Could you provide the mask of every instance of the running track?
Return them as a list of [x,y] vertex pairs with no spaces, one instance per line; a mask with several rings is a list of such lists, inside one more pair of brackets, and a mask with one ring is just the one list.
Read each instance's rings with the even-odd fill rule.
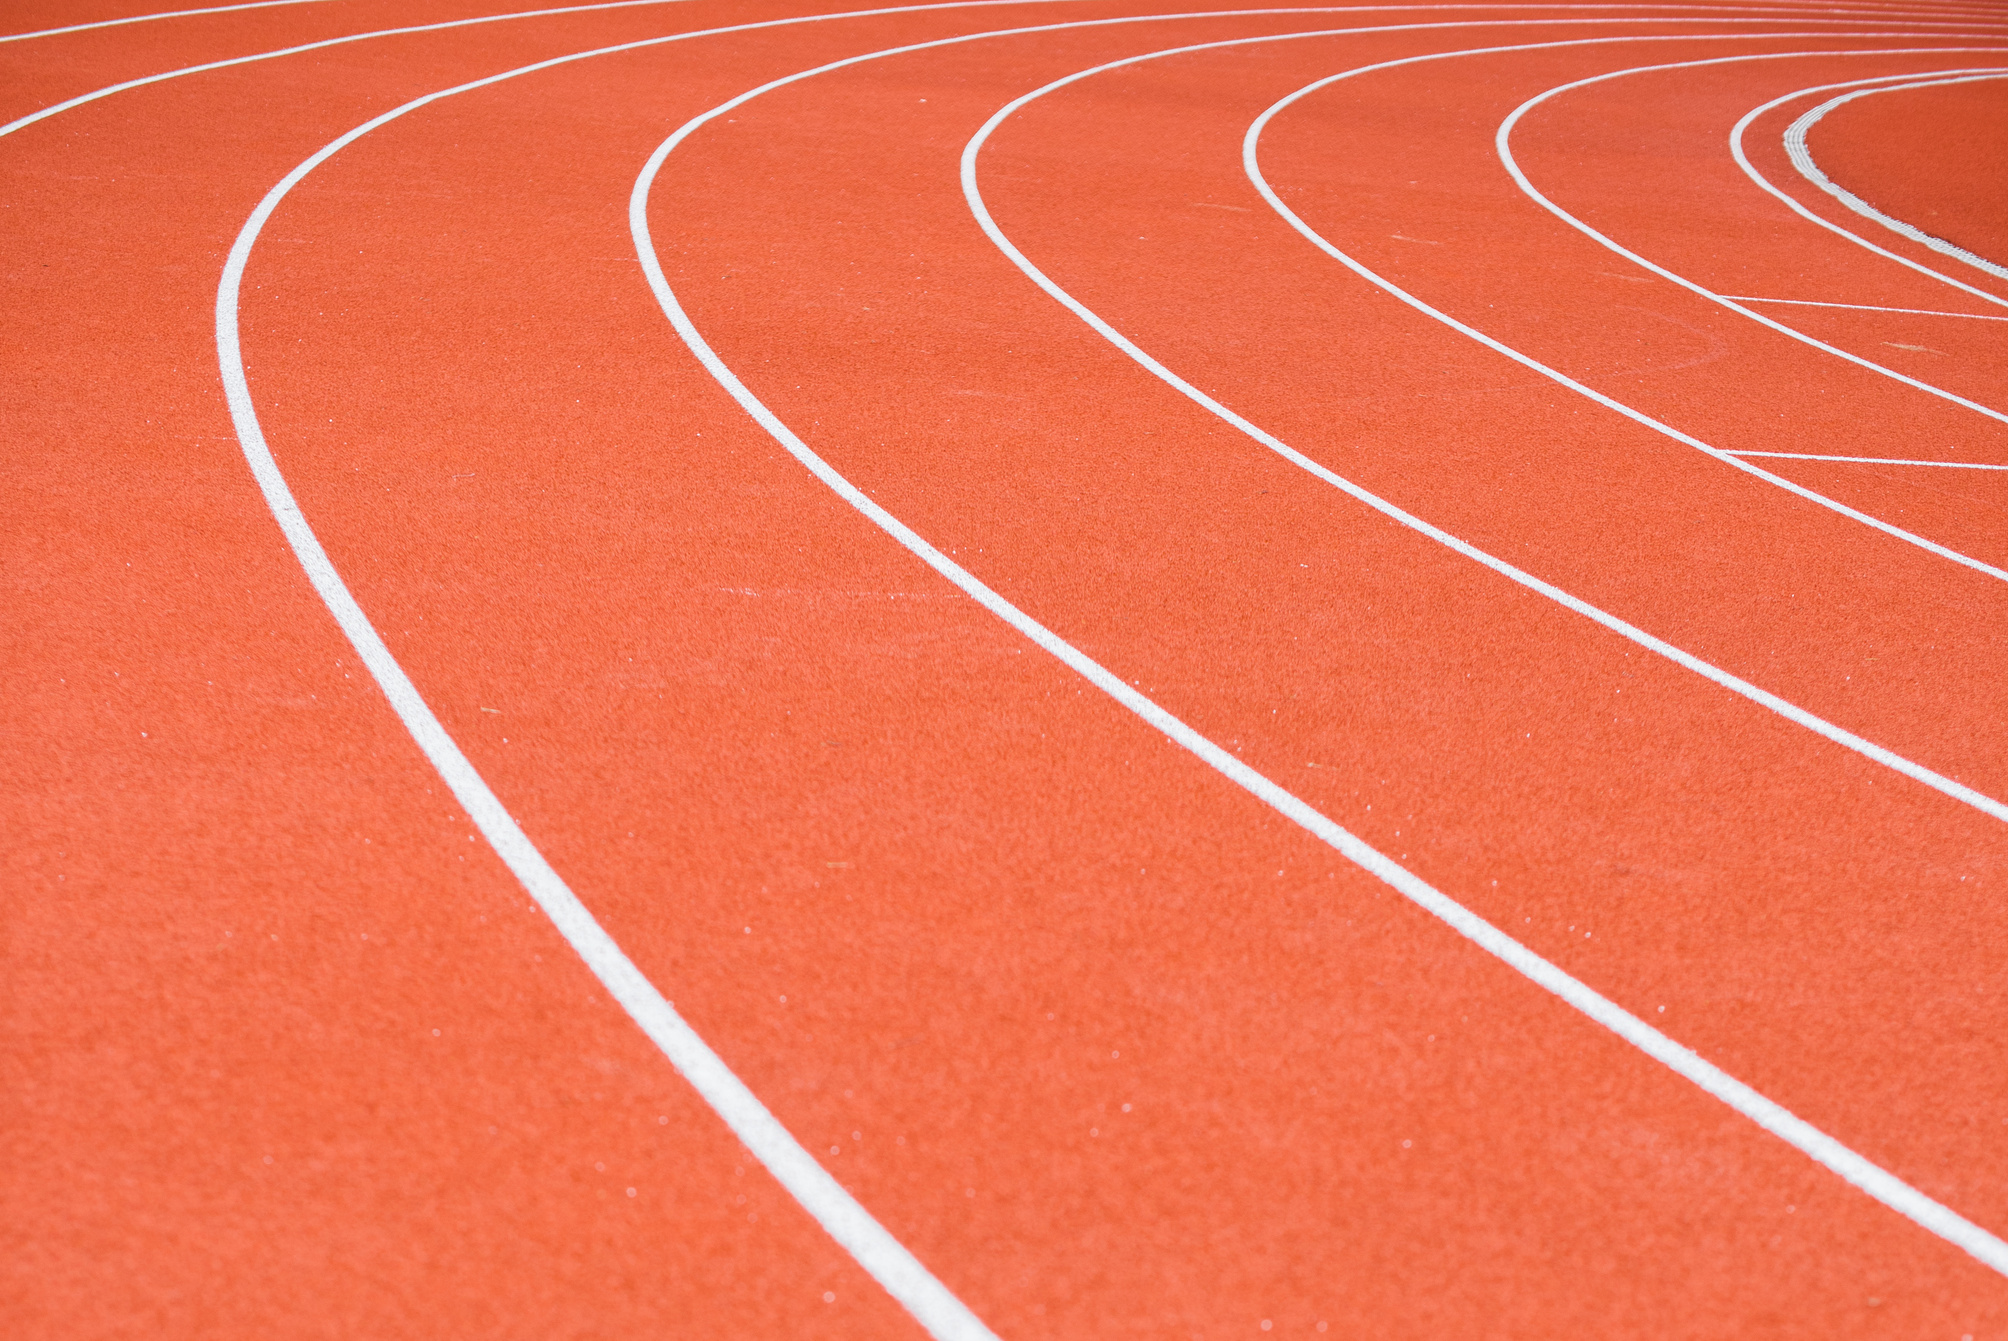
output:
[[692,0],[500,14],[496,0],[302,0],[151,19],[135,7],[17,0],[0,43],[8,433],[4,1314],[10,1336],[2008,1337],[2008,679],[2008,8],[1980,3],[1220,8],[1091,0],[885,8]]

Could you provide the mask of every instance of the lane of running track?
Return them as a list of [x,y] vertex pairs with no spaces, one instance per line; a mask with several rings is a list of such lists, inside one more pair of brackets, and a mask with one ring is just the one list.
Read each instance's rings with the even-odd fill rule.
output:
[[[855,51],[1000,23],[964,14],[855,23],[608,59],[470,96],[378,133],[309,179],[267,232],[245,308],[254,393],[310,516],[421,687],[555,862],[757,1091],[1000,1332],[1470,1329],[1611,1331],[1620,1315],[1844,1334],[1873,1323],[1952,1334],[1998,1324],[1999,1279],[1859,1196],[1426,921],[1117,712],[831,500],[687,360],[624,255],[626,183],[666,127],[760,80]],[[1169,23],[932,53],[776,94],[679,152],[657,193],[657,237],[695,315],[772,405],[934,539],[1280,776],[1448,885],[1502,878],[1527,935],[1675,1010],[1682,1035],[1747,1033],[1756,1070],[1827,1072],[1826,1103],[1973,1215],[1991,1171],[1979,1103],[1890,1120],[1882,1090],[1986,1073],[1944,1007],[1916,1031],[1935,1043],[1831,1086],[1834,1061],[1763,1056],[1794,1009],[1965,994],[1925,918],[1899,908],[1897,946],[1814,923],[1839,851],[1877,864],[1844,880],[2001,877],[2000,827],[1731,703],[1751,764],[1709,737],[1726,715],[1713,695],[1377,521],[1166,395],[1011,270],[968,221],[953,175],[962,142],[999,103],[1071,68],[1173,42],[1331,23],[1307,18]],[[258,1048],[170,1137],[194,1161],[209,1123],[292,1140],[323,1181],[264,1194],[361,1205],[409,1170],[338,1169],[332,1130],[375,1159],[370,1108],[400,1094],[404,1154],[462,1197],[457,1228],[420,1227],[421,1192],[384,1217],[475,1251],[391,1270],[398,1239],[373,1215],[340,1245],[346,1268],[399,1281],[369,1321],[426,1317],[434,1271],[456,1271],[473,1326],[526,1318],[891,1335],[894,1314],[744,1159],[541,927],[449,808],[299,581],[240,471],[200,348],[216,251],[266,185],[329,136],[401,97],[524,58],[468,35],[400,43],[400,66],[249,67],[219,89],[162,91],[93,135],[117,161],[173,162],[239,132],[209,198],[151,191],[138,255],[130,178],[113,213],[48,195],[22,230],[72,273],[36,329],[60,334],[84,284],[116,315],[41,353],[50,452],[45,647],[147,667],[156,731],[132,745],[133,715],[53,701],[75,773],[41,779],[45,819],[147,918],[165,878],[235,938],[284,937],[233,978],[203,924],[153,979],[218,983],[150,1045],[197,1080],[196,1038],[254,1037]],[[1249,204],[1233,146],[1250,115],[1340,54],[1332,42],[1178,77],[1071,99],[1079,123],[1010,126],[996,145],[1000,219],[1103,276],[1135,262],[1086,223],[1191,234],[1192,260],[1152,252],[1162,343],[1272,339],[1372,299],[1272,220],[1190,206],[1190,216],[1265,229],[1237,253],[1163,199]],[[245,1115],[239,1094],[324,1074],[274,1014],[358,1041],[417,1034],[340,1085]],[[575,1101],[477,1170],[458,1131],[553,1091]],[[160,993],[45,951],[40,1016],[95,990],[155,1003]],[[297,1238],[289,1284],[238,1316],[281,1324],[328,1305],[310,1234]],[[211,1198],[183,1216],[241,1231],[246,1192],[179,1165],[161,1179]],[[1610,734],[1583,701],[1584,666],[1654,704]],[[1468,379],[1456,337],[1383,316],[1377,333]],[[122,831],[76,834],[106,760],[124,770]],[[646,26],[633,16],[549,25],[545,50],[582,48]],[[63,444],[124,440],[139,448],[80,489]],[[1251,404],[1306,413],[1288,340]],[[364,1010],[354,1000],[369,909],[392,944]],[[203,702],[192,680],[229,648],[238,698]],[[42,1106],[44,1151],[103,1102]],[[246,134],[233,114],[284,91],[287,121]],[[1616,783],[1645,759],[1686,774],[1672,792]],[[1787,908],[1723,906],[1739,881],[1784,890]],[[68,918],[138,960],[97,901]],[[502,944],[481,973],[462,962],[468,919]],[[115,406],[87,390],[115,357],[130,379]],[[1610,908],[1612,853],[1649,887]],[[1726,964],[1720,940],[1775,931],[1797,931]],[[254,685],[308,702],[245,721]],[[1221,275],[1274,297],[1252,326]],[[494,1224],[496,1169],[528,1207]],[[143,603],[191,615],[180,628],[136,624]],[[1762,975],[1801,955],[1798,999]],[[116,1237],[120,1192],[106,1192],[95,1232]],[[404,1094],[454,1035],[466,1050]],[[66,902],[47,914],[39,945],[61,945]],[[1805,807],[1784,842],[1764,817]],[[1778,497],[1738,504],[1775,528]],[[1876,724],[1911,723],[1893,690]],[[116,245],[132,268],[87,270]]]
[[27,0],[11,9],[4,40],[23,40],[51,35],[60,30],[115,28],[158,23],[181,23],[222,13],[245,13],[268,9],[333,3],[335,0],[242,0],[238,3],[173,7],[133,0],[120,4],[91,3],[87,0]]

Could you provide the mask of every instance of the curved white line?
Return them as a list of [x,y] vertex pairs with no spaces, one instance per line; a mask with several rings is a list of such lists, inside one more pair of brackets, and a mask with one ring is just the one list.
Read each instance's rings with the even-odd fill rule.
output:
[[[701,126],[760,95],[807,78],[869,61],[972,39],[955,38],[903,46],[830,63],[764,84],[689,120],[656,149],[638,177],[630,201],[630,227],[649,285],[681,338],[720,385],[787,451],[844,501],[943,577],[1200,761],[1397,891],[1485,951],[1891,1209],[2003,1274],[2008,1274],[2008,1243],[1938,1203],[1641,1020],[1464,907],[1198,732],[994,591],[858,489],[817,454],[745,386],[709,345],[684,311],[661,269],[647,221],[648,192],[668,155]],[[1302,36],[1292,33],[1278,38],[1207,43],[1110,63],[1047,87],[1059,87],[1092,73],[1171,54]],[[973,157],[966,147],[963,160],[965,192],[971,179]]]
[[1855,212],[1923,246],[1963,262],[1999,278],[2008,279],[2008,268],[2000,265],[1888,215],[1837,184],[1813,161],[1805,139],[1812,126],[1838,106],[1865,96],[1929,87],[2002,79],[2008,73],[1945,79],[1934,79],[1861,90],[1837,97],[1803,114],[1785,132],[1784,143],[1791,162],[1803,176]]
[[0,35],[0,43],[19,41],[104,28],[116,27],[162,20],[313,3],[327,3],[329,0],[252,0],[252,2],[168,12],[163,12],[81,23],[30,32]]
[[[539,61],[413,99],[345,133],[302,162],[269,191],[242,227],[227,258],[216,302],[216,335],[220,372],[240,445],[267,504],[316,591],[414,739],[489,843],[603,985],[758,1160],[847,1252],[940,1341],[997,1341],[991,1331],[819,1164],[719,1058],[618,946],[529,839],[430,709],[347,588],[300,509],[263,436],[246,380],[238,324],[240,289],[252,249],[267,221],[287,194],[314,169],[369,132],[439,100],[577,61],[701,38],[795,24],[941,9],[975,8],[1021,0],[977,0],[753,22],[622,43]],[[1299,15],[1317,10],[1280,9],[1181,13],[1072,21],[941,39],[903,50],[1059,30],[1222,17]],[[1625,20],[1501,21],[1494,26],[1627,22]],[[1467,22],[1399,25],[1400,30],[1477,26]],[[1926,1212],[1966,1224],[1947,1209],[1925,1201]],[[1878,1177],[1889,1175],[1835,1146]],[[644,268],[654,265],[652,250],[644,256]]]
[[[1281,217],[1315,246],[1398,300],[1551,380],[1638,423],[1812,503],[1933,554],[1999,580],[2008,581],[2008,572],[1876,518],[1750,463],[1598,391],[1447,314],[1375,272],[1321,236],[1281,201],[1260,173],[1255,147],[1263,128],[1282,109],[1332,83],[1358,75],[1414,63],[1469,54],[1489,54],[1529,48],[1503,47],[1405,58],[1340,72],[1299,89],[1265,111],[1251,126],[1244,144],[1244,167],[1254,185]],[[1798,34],[1776,34],[1772,37],[1803,36]],[[1765,59],[1760,56],[1737,59]]]
[[[1918,390],[1953,403],[2000,422],[2008,423],[2008,413],[1913,377],[1805,333],[1690,280],[1624,246],[1555,203],[1531,183],[1512,154],[1510,140],[1513,129],[1528,112],[1552,98],[1577,89],[1630,76],[1728,63],[1739,57],[1639,67],[1592,76],[1559,85],[1525,101],[1503,120],[1495,135],[1496,152],[1504,167],[1524,194],[1558,218],[1612,252],[1712,302],[1797,341]],[[1763,59],[1782,59],[1857,54],[1829,52],[1803,52],[1772,55]],[[1866,52],[1862,55],[1914,54]]]
[[[341,36],[250,55],[214,61],[132,79],[79,95],[0,125],[0,138],[57,114],[121,92],[176,78],[362,41],[523,19],[688,2],[684,0],[603,0],[599,3],[497,14]],[[1650,10],[1662,15],[1666,8],[1762,14],[1763,10],[1729,6],[1596,5],[1579,3],[1551,5],[1529,4],[1406,4],[1215,12],[1220,13],[1379,13],[1460,11],[1513,12],[1521,11]],[[1018,4],[1077,3],[1082,0],[952,0],[948,3],[905,6],[767,20],[769,26],[873,15]],[[1782,9],[1773,17],[1732,18],[1726,17],[1643,19],[1611,19],[1611,23],[1679,22],[1768,23],[1801,18],[1798,10]],[[1924,27],[2002,27],[2000,23],[1946,21],[1924,23]],[[1852,11],[1818,11],[1843,16],[1834,18],[1804,17],[1808,23],[1842,22]]]
[[1883,458],[1758,451],[1736,452],[1733,455],[1818,461],[1989,470],[2008,471],[2008,464],[1993,464],[1953,461]]
[[1744,148],[1744,138],[1749,126],[1760,116],[1781,105],[1813,94],[1910,77],[1899,75],[1821,85],[1799,90],[1771,100],[1753,109],[1738,121],[1730,136],[1732,156],[1747,176],[1762,189],[1782,202],[1801,217],[1870,251],[1963,292],[2001,306],[2008,306],[2008,299],[1931,268],[1915,260],[1884,248],[1814,212],[1770,181],[1753,166]]

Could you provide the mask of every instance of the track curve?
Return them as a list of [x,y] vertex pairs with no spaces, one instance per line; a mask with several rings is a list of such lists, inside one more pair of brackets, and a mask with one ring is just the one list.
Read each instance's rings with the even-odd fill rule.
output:
[[[386,123],[299,181],[243,272],[244,383],[297,498],[375,629],[498,796],[648,977],[816,1157],[999,1335],[1508,1331],[1799,1329],[1985,1330],[2002,1316],[2001,1278],[1830,1178],[1433,925],[1079,681],[824,490],[690,360],[654,306],[629,244],[629,188],[665,132],[750,87],[830,60],[1007,25],[1141,17],[1137,6],[1073,4],[835,19],[558,64]],[[11,321],[35,507],[9,565],[40,583],[19,614],[17,726],[64,741],[16,790],[23,873],[46,893],[12,941],[28,1108],[9,1126],[18,1168],[55,1168],[115,1103],[98,1021],[150,1011],[158,982],[189,1004],[127,1047],[164,1078],[90,1158],[103,1174],[21,1261],[24,1314],[109,1333],[149,1308],[169,1333],[215,1327],[162,1291],[165,1269],[236,1282],[233,1323],[279,1333],[331,1316],[380,1333],[427,1315],[481,1330],[897,1335],[910,1325],[691,1101],[481,850],[278,548],[202,372],[205,298],[232,233],[272,182],[331,138],[425,92],[576,51],[778,15],[701,3],[397,36],[133,89],[0,141],[24,184],[4,221],[31,284]],[[1142,694],[1577,977],[1983,1226],[2000,1224],[1992,995],[1970,975],[2008,859],[1998,822],[1731,698],[1354,502],[1236,434],[1104,343],[1000,256],[962,200],[961,150],[998,107],[1071,71],[1169,45],[1335,25],[1312,12],[1108,24],[914,52],[808,80],[736,108],[680,147],[647,215],[665,281],[744,385],[870,500]],[[985,145],[984,199],[1025,256],[1168,367],[1326,466],[1978,790],[1999,795],[1992,583],[1703,461],[1687,466],[1640,426],[1599,419],[1357,281],[1267,213],[1240,169],[1240,136],[1266,105],[1325,72],[1467,39],[1413,27],[1157,61],[1027,106]],[[1777,357],[1656,298],[1609,301],[1483,166],[1487,107],[1556,69],[1536,58],[1458,90],[1472,114],[1383,233],[1405,283],[1524,310],[1529,274],[1605,329],[1671,332],[1604,355],[1655,394]],[[1406,89],[1278,125],[1272,181],[1306,219],[1358,232],[1390,198]],[[1608,10],[1372,12],[1346,26],[1554,20],[1562,36]],[[265,1233],[284,1276],[230,1243],[301,1203],[339,1212]],[[1492,275],[1451,264],[1455,218],[1493,247]],[[131,163],[195,164],[181,144],[208,146],[203,194]],[[175,1224],[208,1226],[209,1258],[174,1249]],[[401,1257],[440,1233],[467,1246],[456,1259]],[[20,1204],[54,1207],[58,1185],[23,1180]],[[264,11],[141,26],[266,22]],[[1768,95],[1729,87],[1730,121]],[[1803,9],[1755,24],[1805,32]],[[144,1194],[176,1219],[131,1218]]]

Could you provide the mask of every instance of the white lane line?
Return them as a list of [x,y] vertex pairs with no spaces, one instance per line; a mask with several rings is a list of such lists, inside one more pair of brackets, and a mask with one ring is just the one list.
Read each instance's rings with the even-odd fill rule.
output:
[[28,32],[0,35],[0,43],[27,40],[64,34],[178,18],[315,3],[327,3],[329,0],[251,0],[253,2],[176,11],[155,13],[82,23]]
[[[1877,1200],[2002,1274],[2008,1274],[2008,1243],[1922,1193],[1614,1003],[1424,881],[1166,710],[993,590],[866,495],[816,453],[745,386],[710,346],[685,312],[662,271],[647,221],[648,194],[668,155],[701,126],[767,91],[862,62],[970,40],[959,38],[903,46],[827,64],[757,87],[687,122],[656,148],[637,179],[630,201],[630,228],[650,286],[678,334],[720,385],[787,451],[843,500],[938,573],[1177,745],[1530,980]],[[1206,43],[1111,63],[1046,87],[1059,87],[1092,73],[1162,56],[1247,43]],[[972,179],[974,155],[965,147],[962,172],[966,194]]]
[[1744,147],[1744,138],[1749,127],[1757,118],[1779,106],[1813,94],[1915,77],[1909,74],[1826,84],[1798,90],[1771,100],[1753,109],[1738,121],[1730,134],[1731,153],[1738,165],[1753,182],[1804,219],[1830,231],[1871,252],[1968,294],[2001,306],[2008,306],[2008,299],[1980,288],[1883,247],[1811,210],[1772,182],[1754,167]]
[[[436,32],[482,24],[648,6],[689,3],[685,0],[602,0],[598,3],[505,13],[352,34],[244,56],[213,61],[128,80],[67,99],[0,126],[1,138],[59,113],[115,94],[168,80],[378,38]],[[1689,18],[1685,13],[1663,22],[1771,23],[1790,19],[1812,23],[1852,21],[1850,16],[1879,12],[1819,9],[1811,16],[1798,9],[1699,5],[1597,4],[1392,4],[1275,10],[1279,13],[1379,13],[1475,11],[1493,12],[1650,10],[1659,15],[1669,10],[1700,11],[1703,17]],[[981,7],[986,5],[1079,3],[1083,0],[954,0],[950,3],[908,6],[770,20],[769,26],[870,15]],[[1942,22],[1922,22],[1925,27],[1999,27],[2003,24],[1948,19]],[[1714,17],[1717,10],[1733,14],[1772,14],[1776,17]],[[1610,19],[1614,23],[1645,23],[1660,19]],[[46,35],[32,32],[19,37]],[[1266,11],[1220,11],[1242,13]]]
[[[753,22],[617,44],[539,61],[413,99],[350,130],[299,164],[268,192],[241,229],[226,262],[217,297],[216,334],[220,372],[240,446],[272,513],[314,588],[406,727],[481,833],[607,990],[750,1151],[840,1245],[939,1341],[997,1341],[992,1332],[816,1161],[681,1017],[600,925],[523,831],[441,724],[375,630],[308,524],[262,435],[245,374],[238,324],[241,285],[252,249],[278,204],[315,168],[369,132],[442,99],[573,62],[702,38],[796,24],[942,9],[981,8],[1020,0],[979,0]],[[1224,17],[1293,16],[1316,11],[1277,9],[1180,13],[1073,21],[939,39],[921,47],[1070,29]],[[1401,30],[1472,26],[1466,22],[1400,25]]]
[[[1304,97],[1340,80],[1404,65],[1471,54],[1487,54],[1540,48],[1538,44],[1524,48],[1504,47],[1408,58],[1351,69],[1314,82],[1282,99],[1254,121],[1244,142],[1244,167],[1255,186],[1282,218],[1315,246],[1391,296],[1527,368],[1623,416],[1812,503],[1933,554],[1999,580],[2008,581],[2008,572],[1855,509],[1739,458],[1590,387],[1434,307],[1368,267],[1321,236],[1283,203],[1261,175],[1255,149],[1262,131],[1276,114]],[[1769,36],[1798,38],[1801,34],[1778,34]]]
[[[1114,61],[1066,76],[1020,97],[1000,108],[964,147],[961,170],[964,196],[980,227],[1022,273],[1143,368],[1227,424],[1301,468],[1375,510],[1515,582],[1815,733],[2001,820],[2008,821],[2008,806],[1821,718],[1434,526],[1340,475],[1297,450],[1178,376],[1041,272],[996,225],[980,192],[976,166],[981,149],[998,126],[1022,107],[1057,90],[1102,73],[1162,57],[1284,39],[1260,38],[1198,44]],[[1244,167],[1267,201],[1303,232],[1346,260],[1318,238],[1278,199],[1260,174],[1255,155],[1260,132],[1267,119],[1299,95],[1294,95],[1268,110],[1251,128],[1244,143]],[[1630,40],[1658,40],[1624,38],[1541,44],[1541,48]]]
[[[1715,292],[1631,250],[1555,203],[1532,184],[1515,160],[1510,142],[1513,129],[1528,112],[1562,93],[1635,75],[1718,65],[1749,58],[1720,58],[1712,60],[1653,65],[1606,73],[1561,84],[1525,101],[1503,120],[1494,136],[1498,157],[1522,192],[1560,219],[1614,253],[1714,303],[1799,342],[1920,391],[1958,405],[1999,422],[2008,423],[2008,413],[1908,375],[1810,335]],[[1773,54],[1760,59],[1788,59],[1849,53],[1822,52]],[[1864,52],[1860,55],[1915,54],[1909,53]]]
[[1953,468],[1999,471],[2008,471],[2008,464],[1997,464],[1915,459],[1902,459],[1754,451],[1732,453],[1736,455],[1816,461]]
[[2000,321],[2008,321],[2008,316],[1988,314],[1950,312],[1938,310],[1916,309],[1857,304],[1731,295],[1723,295],[1737,302],[1752,303],[1764,303],[1879,312]]
[[1931,80],[1860,90],[1833,98],[1802,115],[1785,131],[1784,142],[1789,159],[1802,175],[1853,211],[1925,247],[1961,261],[1998,278],[2008,279],[2008,269],[1943,239],[1926,233],[1906,222],[1893,218],[1831,180],[1812,158],[1805,139],[1811,128],[1833,110],[1851,101],[1871,95],[1946,85],[1998,80],[2008,75],[1996,74]]

